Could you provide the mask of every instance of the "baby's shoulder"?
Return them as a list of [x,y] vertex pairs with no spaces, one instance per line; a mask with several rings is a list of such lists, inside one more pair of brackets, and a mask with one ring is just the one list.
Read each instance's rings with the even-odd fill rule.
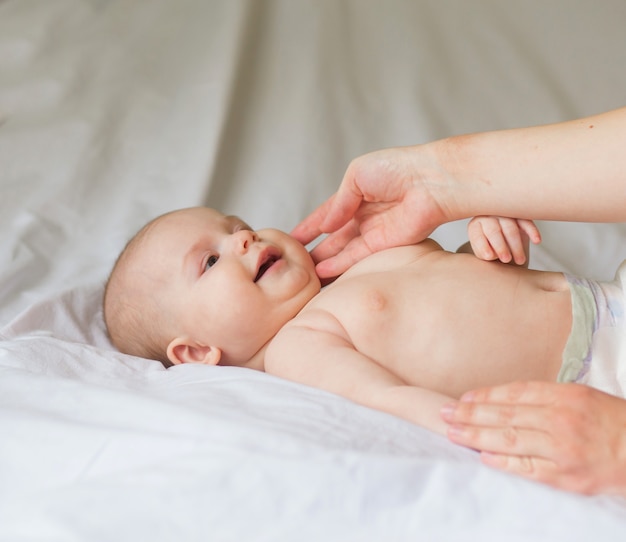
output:
[[324,295],[324,291],[322,293],[318,294],[317,298],[306,306],[291,320],[284,325],[277,336],[282,335],[283,337],[295,332],[301,334],[327,334],[343,336],[346,334],[342,324],[338,318],[332,302],[333,296]]
[[282,327],[269,343],[265,355],[265,370],[270,373],[289,378],[289,374],[295,374],[302,366],[306,366],[311,360],[310,358],[316,358],[325,348],[348,344],[349,339],[343,326],[330,309],[316,307],[307,307]]

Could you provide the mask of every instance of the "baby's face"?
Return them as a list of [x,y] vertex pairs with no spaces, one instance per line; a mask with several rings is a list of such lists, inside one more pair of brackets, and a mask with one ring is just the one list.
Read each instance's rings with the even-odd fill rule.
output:
[[[168,319],[174,327],[173,337],[220,350],[217,363],[233,365],[244,365],[321,289],[313,263],[305,248],[297,241],[280,230],[267,229],[254,232],[242,221],[235,217],[227,217],[209,208],[193,208],[179,211],[165,216],[154,225],[141,249],[145,272],[157,275],[147,284],[164,285],[152,293],[170,313]],[[176,356],[171,347],[167,355],[173,363],[179,363],[182,359],[171,359]]]

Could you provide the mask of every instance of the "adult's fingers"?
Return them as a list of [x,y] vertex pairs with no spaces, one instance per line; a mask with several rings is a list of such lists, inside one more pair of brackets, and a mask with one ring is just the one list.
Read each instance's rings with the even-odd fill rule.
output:
[[555,444],[553,435],[548,432],[534,426],[522,427],[512,425],[488,426],[454,424],[449,426],[447,432],[449,439],[457,444],[482,451],[513,456],[529,456],[553,460],[555,454]]
[[561,389],[568,386],[567,384],[559,384],[551,382],[535,381],[516,381],[511,383],[490,387],[480,388],[466,393],[459,399],[463,402],[514,404],[524,403],[529,404],[548,404],[553,401],[555,386],[557,386]]
[[590,468],[568,468],[567,464],[563,465],[558,457],[553,459],[530,456],[522,456],[483,452],[479,455],[483,464],[493,468],[531,480],[549,485],[558,489],[589,495],[600,493],[617,494],[623,495],[623,489],[618,482],[613,484],[614,476],[603,467],[592,464]]
[[291,235],[305,245],[309,243],[324,233],[333,233],[338,231],[352,219],[364,200],[363,195],[353,181],[340,186],[339,190],[318,207],[292,230]]
[[372,253],[372,252],[361,236],[354,238],[346,244],[344,248],[335,255],[322,260],[316,265],[316,273],[321,279],[330,278],[338,276],[344,272],[357,262],[361,260]]
[[551,427],[546,418],[546,405],[537,405],[502,403],[453,402],[445,405],[442,411],[442,416],[446,422],[454,424],[469,425],[484,427],[501,427],[505,426],[526,427],[532,427],[547,431]]
[[519,382],[473,391],[462,397],[461,401],[443,408],[442,415],[449,424],[449,437],[455,442],[481,451],[482,460],[491,466],[564,489],[584,493],[618,493],[626,496],[626,440],[623,433],[626,422],[626,401],[580,384],[561,384],[545,382]]
[[354,221],[350,221],[338,230],[329,234],[316,245],[310,252],[311,256],[316,264],[335,256],[345,249],[349,242],[360,234],[358,226]]
[[355,214],[361,205],[365,198],[358,186],[356,177],[352,172],[352,167],[349,167],[345,174],[337,192],[329,199],[329,203],[326,215],[321,225],[322,230],[327,233],[336,231],[347,223]]
[[335,195],[333,195],[318,207],[304,219],[291,231],[291,235],[303,244],[306,245],[324,233],[321,226],[325,219],[333,202]]
[[486,465],[508,473],[513,474],[532,480],[550,485],[562,489],[577,490],[569,479],[569,476],[563,474],[559,471],[558,466],[553,460],[534,456],[523,456],[502,454],[487,452],[483,452],[480,456],[482,463]]

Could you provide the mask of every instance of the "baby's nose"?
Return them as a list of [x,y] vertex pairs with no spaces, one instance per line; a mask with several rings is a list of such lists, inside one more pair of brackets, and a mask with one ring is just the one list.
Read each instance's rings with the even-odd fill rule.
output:
[[235,242],[235,248],[242,253],[247,252],[252,244],[258,241],[258,237],[255,231],[247,230],[239,230],[233,234],[233,238]]

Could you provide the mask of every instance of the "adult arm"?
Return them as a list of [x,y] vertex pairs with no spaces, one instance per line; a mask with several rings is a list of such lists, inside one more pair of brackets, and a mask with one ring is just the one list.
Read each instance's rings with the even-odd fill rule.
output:
[[324,232],[329,234],[312,252],[320,277],[336,276],[367,255],[392,246],[416,243],[428,236],[438,226],[446,222],[479,215],[495,215],[531,219],[606,222],[626,221],[626,154],[622,151],[626,136],[626,107],[597,115],[557,124],[456,136],[417,146],[386,149],[360,156],[351,162],[337,192],[294,229],[292,234],[306,245]]
[[469,392],[460,401],[448,404],[442,410],[443,419],[449,423],[448,436],[453,442],[479,450],[484,464],[562,489],[587,494],[619,494],[626,497],[626,401],[583,385],[540,382],[517,382],[512,384]]

